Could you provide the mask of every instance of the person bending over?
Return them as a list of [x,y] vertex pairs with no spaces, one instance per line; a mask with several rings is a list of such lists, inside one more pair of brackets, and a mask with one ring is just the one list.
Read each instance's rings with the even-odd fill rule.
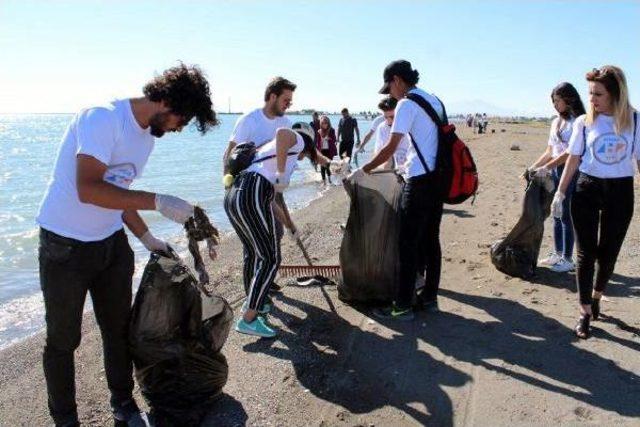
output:
[[297,122],[290,129],[282,128],[277,130],[275,139],[261,147],[256,154],[256,159],[252,165],[237,176],[225,197],[224,208],[233,227],[243,244],[244,255],[243,279],[245,287],[249,290],[243,313],[236,323],[235,330],[240,333],[270,338],[276,337],[276,331],[266,322],[264,317],[271,309],[271,304],[266,303],[267,294],[279,267],[281,259],[280,246],[276,234],[276,216],[286,225],[294,239],[298,237],[293,225],[281,210],[280,205],[274,202],[275,195],[284,191],[288,186],[297,162],[305,157],[309,158],[312,164],[326,165],[331,161],[317,151],[314,139],[314,131],[307,123]]

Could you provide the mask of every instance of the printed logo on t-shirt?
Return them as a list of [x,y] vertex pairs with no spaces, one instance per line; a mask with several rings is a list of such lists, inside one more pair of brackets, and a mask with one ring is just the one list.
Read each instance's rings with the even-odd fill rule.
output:
[[606,133],[598,136],[593,143],[593,152],[595,159],[601,163],[609,165],[617,164],[626,159],[628,143],[622,135],[617,135],[614,133]]
[[104,175],[104,180],[117,186],[123,188],[128,188],[129,186],[137,175],[136,166],[132,163],[122,163],[124,164],[110,165]]

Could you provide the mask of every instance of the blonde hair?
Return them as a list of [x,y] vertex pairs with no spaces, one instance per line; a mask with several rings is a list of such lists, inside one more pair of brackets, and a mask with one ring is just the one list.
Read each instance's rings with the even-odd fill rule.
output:
[[[627,82],[623,71],[618,67],[611,65],[606,65],[598,69],[594,69],[585,75],[587,82],[598,82],[602,84],[610,95],[613,109],[614,125],[615,132],[619,134],[632,126],[632,115],[633,109],[629,101]],[[593,124],[599,113],[595,111],[593,104],[590,103],[586,115],[585,124],[589,125]]]

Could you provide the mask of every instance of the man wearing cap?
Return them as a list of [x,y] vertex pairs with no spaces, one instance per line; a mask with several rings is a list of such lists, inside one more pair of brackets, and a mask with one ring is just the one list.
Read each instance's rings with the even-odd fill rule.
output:
[[[401,218],[400,245],[399,250],[401,271],[394,302],[391,306],[374,310],[374,315],[381,318],[400,320],[412,320],[414,316],[412,306],[415,291],[416,273],[422,273],[426,264],[426,281],[424,290],[417,297],[418,305],[430,312],[438,312],[437,296],[441,272],[440,224],[443,210],[443,204],[436,191],[433,172],[435,168],[438,139],[438,130],[436,125],[419,105],[406,97],[409,93],[419,95],[431,104],[441,118],[444,108],[436,97],[415,86],[419,79],[419,73],[405,60],[396,60],[387,65],[383,72],[384,86],[378,91],[382,94],[389,94],[398,101],[389,140],[383,148],[365,165],[351,174],[350,179],[356,179],[383,164],[394,155],[404,136],[409,134],[410,144],[407,150],[405,165],[405,186],[402,193],[400,210]],[[427,168],[423,166],[420,156],[425,160]]]

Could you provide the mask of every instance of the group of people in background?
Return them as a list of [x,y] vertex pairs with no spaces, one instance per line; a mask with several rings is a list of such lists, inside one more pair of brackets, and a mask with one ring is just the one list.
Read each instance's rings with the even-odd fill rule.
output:
[[468,127],[473,128],[474,133],[482,134],[487,132],[488,124],[488,118],[486,113],[475,113],[474,115],[470,114],[467,115],[465,120]]
[[[144,86],[142,97],[119,100],[82,110],[72,120],[63,137],[51,180],[36,219],[40,227],[40,279],[46,311],[46,340],[43,361],[51,415],[57,425],[78,426],[75,392],[74,353],[80,343],[83,308],[87,293],[92,297],[94,310],[103,339],[106,375],[115,421],[131,422],[141,415],[133,397],[132,365],[127,342],[128,321],[132,298],[133,254],[123,227],[127,226],[149,251],[168,252],[168,244],[153,235],[137,211],[154,210],[182,225],[194,214],[193,204],[174,196],[129,189],[132,181],[141,175],[157,139],[167,132],[179,132],[194,119],[202,135],[218,123],[212,104],[209,83],[199,68],[182,64],[163,72]],[[444,122],[444,104],[437,97],[418,87],[419,74],[407,60],[396,60],[385,66],[380,94],[386,95],[378,105],[382,113],[361,142],[356,119],[344,108],[336,133],[327,116],[314,117],[312,123],[290,121],[284,114],[291,105],[296,85],[283,77],[274,78],[265,89],[263,106],[239,117],[223,157],[225,190],[224,209],[243,246],[243,283],[247,299],[235,328],[240,333],[273,338],[278,334],[264,317],[273,307],[268,293],[278,290],[274,280],[281,261],[280,244],[285,233],[300,239],[283,197],[299,161],[306,159],[320,167],[322,178],[331,183],[330,165],[343,172],[356,146],[359,151],[372,139],[376,142],[373,156],[367,164],[354,170],[346,179],[356,180],[381,167],[397,170],[404,180],[400,204],[400,276],[391,305],[372,310],[374,316],[392,321],[412,321],[416,309],[437,314],[442,261],[440,238],[443,202],[435,190],[439,130],[425,109],[408,97],[421,97]],[[574,332],[580,338],[588,338],[590,321],[600,316],[602,298],[633,215],[634,199],[633,178],[640,155],[637,114],[629,102],[627,83],[621,68],[606,66],[588,72],[589,106],[586,111],[575,88],[566,82],[555,87],[550,96],[559,116],[552,122],[547,149],[530,168],[530,174],[552,175],[557,186],[552,205],[554,217],[554,252],[543,261],[559,272],[572,270],[574,235],[577,248],[577,276],[580,316]],[[227,180],[227,160],[238,144],[251,142],[255,145],[255,158],[245,170]],[[424,277],[425,286],[416,293],[416,277]],[[486,115],[475,119],[486,129]],[[345,160],[330,161],[337,155]]]

